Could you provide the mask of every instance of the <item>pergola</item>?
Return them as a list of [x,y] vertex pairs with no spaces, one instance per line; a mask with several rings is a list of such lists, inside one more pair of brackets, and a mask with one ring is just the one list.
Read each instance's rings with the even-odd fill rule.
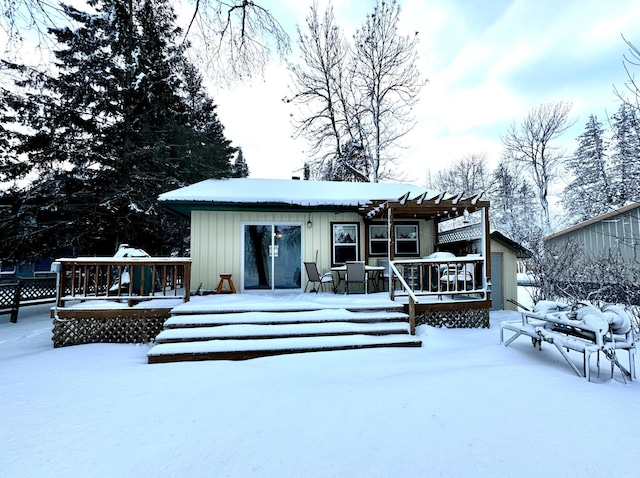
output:
[[483,255],[487,262],[487,270],[490,270],[490,256],[489,241],[490,235],[488,210],[490,205],[489,201],[481,200],[483,193],[463,198],[463,193],[453,196],[447,197],[446,193],[442,193],[429,197],[429,191],[411,199],[407,193],[395,201],[383,200],[372,200],[358,210],[366,223],[376,219],[382,219],[387,221],[389,228],[389,259],[393,261],[395,252],[394,221],[398,219],[420,219],[435,220],[435,233],[438,234],[438,225],[441,221],[461,216],[465,217],[478,211],[481,215],[483,251]]

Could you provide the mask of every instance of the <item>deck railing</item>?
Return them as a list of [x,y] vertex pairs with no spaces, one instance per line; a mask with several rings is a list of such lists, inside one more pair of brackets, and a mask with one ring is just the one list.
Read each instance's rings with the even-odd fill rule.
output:
[[183,299],[186,303],[190,298],[191,258],[131,258],[87,257],[85,258],[65,258],[57,260],[52,267],[59,275],[57,290],[57,306],[62,307],[69,301],[105,300],[120,301],[126,300],[129,306],[142,300],[159,299]]
[[[392,300],[395,296],[410,295],[409,290],[418,297],[423,296],[431,296],[442,301],[444,296],[467,296],[471,300],[475,299],[484,300],[487,293],[485,267],[485,261],[483,257],[460,257],[448,259],[429,259],[399,260],[393,261],[390,292]],[[404,278],[399,292],[394,289],[393,285],[399,282],[400,277]]]

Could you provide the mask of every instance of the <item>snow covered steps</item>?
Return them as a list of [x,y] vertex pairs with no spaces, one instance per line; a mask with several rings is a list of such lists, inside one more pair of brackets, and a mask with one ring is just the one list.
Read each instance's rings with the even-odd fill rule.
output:
[[385,311],[371,310],[354,312],[344,309],[318,309],[306,311],[270,311],[266,312],[258,311],[222,313],[211,313],[180,315],[174,315],[167,320],[164,325],[166,329],[216,326],[240,324],[255,324],[270,325],[293,324],[314,324],[330,322],[369,323],[403,322],[407,323],[409,315],[398,311]]
[[421,341],[408,333],[407,315],[399,312],[377,311],[349,312],[343,309],[330,309],[300,312],[251,312],[173,316],[165,322],[165,330],[156,337],[156,345],[148,353],[148,363],[206,360],[241,360],[266,356],[295,353],[382,347],[421,347]]

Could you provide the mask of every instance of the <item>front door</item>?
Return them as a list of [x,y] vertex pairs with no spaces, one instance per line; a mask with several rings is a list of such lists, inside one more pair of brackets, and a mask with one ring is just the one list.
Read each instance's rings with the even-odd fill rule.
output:
[[301,243],[302,226],[295,224],[266,224],[246,224],[243,229],[244,245],[243,274],[243,290],[268,290],[301,289],[301,270],[302,256]]

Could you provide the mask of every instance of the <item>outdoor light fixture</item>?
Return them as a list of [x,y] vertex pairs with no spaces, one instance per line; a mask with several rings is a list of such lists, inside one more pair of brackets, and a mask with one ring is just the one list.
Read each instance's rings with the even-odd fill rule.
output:
[[312,227],[312,223],[310,213],[309,216],[308,220],[306,224],[308,228],[311,228]]

